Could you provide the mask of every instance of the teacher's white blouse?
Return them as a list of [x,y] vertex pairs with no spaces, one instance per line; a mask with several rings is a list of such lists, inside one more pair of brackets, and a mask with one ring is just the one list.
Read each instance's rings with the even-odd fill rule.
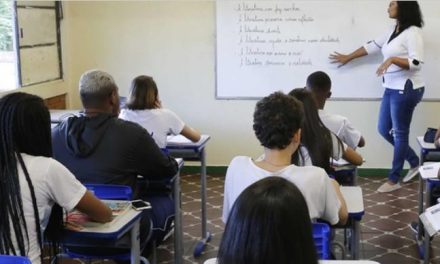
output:
[[422,32],[421,28],[415,26],[411,26],[400,33],[400,34],[390,41],[389,40],[395,28],[393,27],[383,35],[366,43],[364,47],[368,54],[372,54],[381,51],[384,57],[384,61],[391,57],[407,58],[409,63],[409,70],[405,69],[393,64],[389,67],[383,77],[383,87],[398,90],[404,90],[405,83],[408,79],[412,81],[414,90],[425,86],[422,76],[421,69],[422,69],[424,52]]

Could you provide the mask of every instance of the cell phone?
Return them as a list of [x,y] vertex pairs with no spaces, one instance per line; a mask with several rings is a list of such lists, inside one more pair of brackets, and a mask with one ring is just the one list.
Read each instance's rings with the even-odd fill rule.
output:
[[132,208],[138,211],[142,210],[151,209],[151,207],[150,203],[147,202],[142,200],[135,200],[131,201]]

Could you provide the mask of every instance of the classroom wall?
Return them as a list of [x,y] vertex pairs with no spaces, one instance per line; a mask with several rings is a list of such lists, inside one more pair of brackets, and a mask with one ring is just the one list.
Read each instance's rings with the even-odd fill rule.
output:
[[[187,123],[212,137],[207,149],[208,157],[208,165],[227,165],[234,155],[259,156],[262,150],[254,136],[252,128],[252,115],[256,101],[250,100],[215,100],[215,3],[210,1],[157,1],[135,2],[85,2],[69,1],[63,3],[65,15],[63,33],[68,49],[64,50],[68,89],[71,108],[79,108],[80,104],[77,88],[78,79],[83,72],[89,69],[98,68],[105,70],[112,74],[119,85],[121,95],[127,95],[131,79],[137,75],[144,74],[153,76],[158,85],[163,105],[175,111]],[[328,103],[328,111],[345,115],[363,132],[368,145],[360,151],[367,161],[363,167],[368,168],[388,168],[391,163],[392,149],[378,135],[376,128],[379,102],[346,102],[337,101]],[[429,102],[420,104],[415,113],[411,135],[411,145],[418,150],[414,137],[424,131],[427,126],[437,127],[440,123],[435,113],[440,113],[440,104],[436,102]]]

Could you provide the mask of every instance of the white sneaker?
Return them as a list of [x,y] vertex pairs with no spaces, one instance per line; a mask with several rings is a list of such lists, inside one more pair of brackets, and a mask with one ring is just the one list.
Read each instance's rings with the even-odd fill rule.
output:
[[405,175],[402,181],[404,183],[408,182],[409,181],[413,178],[419,173],[418,168],[419,170],[419,166],[412,168],[408,170],[407,174]]
[[401,185],[399,183],[392,185],[387,182],[389,181],[387,181],[378,188],[377,191],[381,193],[386,193],[394,191],[401,188]]

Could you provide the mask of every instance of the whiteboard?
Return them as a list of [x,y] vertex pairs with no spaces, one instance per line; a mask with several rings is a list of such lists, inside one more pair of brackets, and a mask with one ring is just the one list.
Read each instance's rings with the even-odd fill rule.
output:
[[[321,70],[327,72],[332,80],[332,97],[341,100],[377,100],[382,97],[383,90],[380,78],[375,73],[382,60],[381,54],[360,58],[340,68],[329,62],[328,55],[333,52],[349,53],[388,30],[395,24],[394,20],[388,18],[387,9],[389,1],[359,0],[351,1],[226,1],[216,0],[216,99],[247,99],[260,98],[279,90],[288,92],[294,88],[304,87],[307,76],[314,71]],[[425,27],[423,28],[425,51],[423,74],[426,84],[424,100],[440,100],[440,89],[436,88],[440,81],[439,63],[440,45],[440,4],[436,1],[419,1],[425,21]]]

